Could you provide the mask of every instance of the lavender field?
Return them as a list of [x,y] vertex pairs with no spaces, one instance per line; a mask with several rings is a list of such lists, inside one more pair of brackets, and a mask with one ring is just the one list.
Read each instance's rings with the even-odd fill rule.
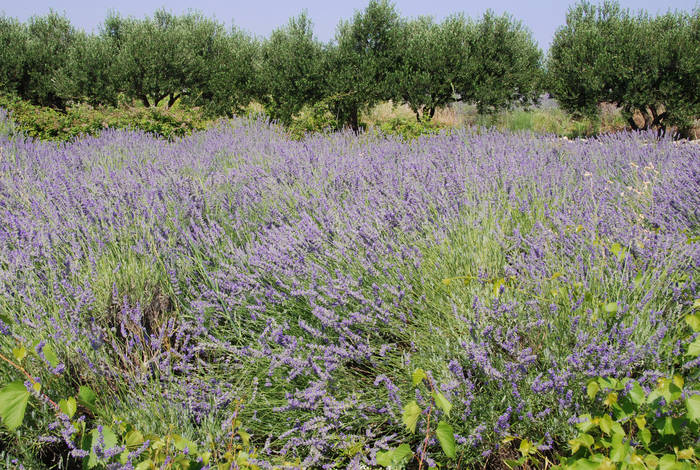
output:
[[[141,133],[112,130],[68,144],[42,143],[0,134],[0,351],[40,383],[42,393],[31,398],[20,431],[0,430],[0,454],[6,466],[79,468],[82,458],[96,468],[171,468],[194,451],[210,449],[198,468],[214,468],[230,449],[246,449],[245,465],[309,468],[375,468],[378,453],[407,443],[416,456],[407,467],[502,468],[515,451],[506,437],[528,438],[545,454],[566,453],[578,415],[602,409],[585,391],[594,377],[632,377],[651,389],[659,377],[677,373],[697,388],[699,362],[683,355],[694,335],[684,320],[698,295],[700,260],[700,146],[627,133],[573,141],[533,135],[463,130],[408,142],[366,134],[339,133],[292,141],[280,129],[262,122],[235,120],[170,143]],[[443,419],[453,428],[457,458],[446,458],[436,437],[423,441],[428,422],[422,413],[415,434],[408,432],[401,414],[409,400],[426,409],[431,399],[425,384],[433,384],[452,406],[432,409],[431,426]],[[163,467],[144,463],[149,436],[177,436]],[[93,390],[95,397],[78,396],[75,421],[57,415],[51,404],[80,391]],[[0,362],[0,384],[28,379],[6,362]],[[78,421],[98,430],[86,448]],[[411,378],[418,368],[428,377],[415,387]]]

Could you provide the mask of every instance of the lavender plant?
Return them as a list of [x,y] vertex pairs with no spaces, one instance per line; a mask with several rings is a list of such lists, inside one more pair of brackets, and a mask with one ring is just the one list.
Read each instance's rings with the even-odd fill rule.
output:
[[[417,367],[431,372],[431,383],[452,407],[449,413],[457,459],[444,459],[439,441],[427,443],[424,461],[464,467],[512,458],[518,451],[502,441],[509,434],[540,443],[543,452],[561,452],[575,432],[574,421],[591,406],[585,387],[593,377],[631,378],[646,388],[663,376],[682,375],[687,384],[697,383],[697,364],[682,354],[693,341],[683,323],[696,297],[700,254],[700,152],[697,145],[628,134],[573,141],[526,134],[458,131],[406,141],[346,132],[291,141],[280,128],[255,120],[234,120],[168,143],[142,133],[108,130],[99,135],[60,145],[0,136],[0,352],[8,358],[19,345],[49,344],[56,358],[30,372],[52,401],[74,396],[82,385],[100,396],[89,419],[115,430],[114,416],[146,435],[178,435],[202,448],[225,449],[232,437],[231,417],[235,414],[256,453],[247,462],[262,468],[285,464],[304,468],[358,468],[378,465],[379,452],[422,442],[405,428],[401,415],[412,400],[425,411],[433,399],[406,379]],[[53,410],[31,402],[20,428],[0,430],[4,456],[36,469],[55,465],[45,455],[65,455],[67,446],[50,441]],[[0,385],[21,380],[16,369],[1,363]]]

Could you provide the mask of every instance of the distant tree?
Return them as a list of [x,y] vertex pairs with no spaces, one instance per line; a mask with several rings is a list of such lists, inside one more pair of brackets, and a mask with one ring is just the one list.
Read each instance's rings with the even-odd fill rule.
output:
[[[551,93],[567,111],[575,114],[595,116],[600,102],[614,103],[621,108],[632,129],[644,129],[657,128],[662,133],[668,124],[676,125],[682,132],[688,128],[692,119],[700,114],[700,66],[697,58],[700,53],[700,9],[693,14],[678,12],[652,17],[644,13],[634,16],[614,2],[608,1],[598,6],[583,2],[570,9],[567,15],[566,24],[556,32],[548,61],[548,87]],[[641,116],[641,125],[635,119],[635,115]]]
[[356,12],[352,21],[340,23],[335,40],[326,50],[324,65],[324,75],[325,79],[324,96],[331,110],[340,122],[356,131],[359,130],[359,112],[383,100],[389,100],[398,96],[398,89],[395,82],[391,80],[400,60],[399,40],[402,22],[394,6],[386,0],[371,0],[364,11]]
[[141,20],[125,19],[113,14],[107,18],[102,33],[113,42],[118,52],[116,61],[119,81],[122,85],[124,93],[131,98],[140,100],[144,106],[156,106],[163,102],[169,107],[182,97],[196,95],[210,75],[210,70],[221,65],[210,61],[216,57],[216,47],[226,43],[221,37],[225,34],[221,25],[196,13],[189,13],[179,17],[160,9],[152,17]]
[[314,37],[312,23],[304,12],[297,17],[290,19],[287,25],[274,31],[262,46],[261,69],[260,75],[261,91],[260,99],[270,116],[286,124],[290,123],[293,116],[299,112],[303,106],[313,104],[322,98],[322,71],[323,47]]
[[203,107],[206,114],[217,116],[231,116],[242,111],[254,98],[260,94],[260,45],[256,40],[240,30],[234,28],[227,34],[223,35],[217,34],[214,38],[210,52],[205,55],[204,63],[201,70],[205,73],[200,78],[198,83],[193,85],[193,93],[185,96],[185,101],[189,104]]
[[69,99],[76,102],[85,102],[95,105],[117,105],[119,93],[118,71],[116,62],[117,54],[116,44],[104,36],[87,34],[78,32],[67,54],[67,60],[56,72],[55,82],[58,93],[65,99]]
[[19,81],[16,90],[21,97],[35,104],[64,110],[67,100],[60,93],[56,85],[56,72],[68,61],[69,53],[76,36],[75,30],[68,19],[51,11],[47,16],[30,18],[26,27],[26,31],[22,77]]
[[397,84],[400,100],[408,105],[416,115],[417,121],[421,120],[421,112],[432,118],[437,108],[442,107],[454,100],[455,86],[470,57],[471,24],[462,16],[457,15],[448,18],[440,24],[436,24],[430,17],[420,17],[404,24],[401,31],[399,47],[401,58],[397,65],[393,80]]
[[28,76],[25,72],[25,66],[28,35],[25,25],[12,18],[0,16],[0,90],[11,93],[25,94],[24,93],[28,85]]
[[497,16],[489,11],[473,27],[469,44],[465,51],[469,58],[459,77],[456,90],[464,101],[475,103],[480,113],[491,112],[509,108],[516,104],[525,106],[537,101],[542,92],[542,54],[529,31],[519,22],[507,15]]

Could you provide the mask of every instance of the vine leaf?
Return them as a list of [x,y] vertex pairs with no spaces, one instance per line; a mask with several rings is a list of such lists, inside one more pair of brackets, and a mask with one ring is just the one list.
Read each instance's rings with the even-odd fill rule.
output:
[[19,380],[9,384],[0,391],[0,417],[7,428],[12,431],[16,429],[22,424],[30,394],[23,381]]
[[412,400],[404,406],[402,417],[403,423],[406,427],[411,433],[415,433],[415,429],[417,424],[418,419],[421,413],[421,409],[415,400]]
[[440,421],[437,427],[436,432],[437,437],[441,447],[443,451],[448,458],[456,458],[456,445],[453,428],[448,423],[444,421]]

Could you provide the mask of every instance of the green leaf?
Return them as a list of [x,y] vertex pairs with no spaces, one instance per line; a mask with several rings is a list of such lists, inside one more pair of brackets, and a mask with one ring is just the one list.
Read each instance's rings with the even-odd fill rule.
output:
[[589,459],[582,458],[576,460],[570,467],[571,470],[598,470],[600,463]]
[[699,337],[694,340],[694,342],[690,344],[688,350],[687,355],[694,357],[700,356],[700,337]]
[[696,313],[695,314],[689,315],[685,318],[685,321],[695,332],[700,331],[700,314]]
[[16,360],[20,362],[27,356],[27,352],[26,348],[22,345],[23,346],[16,347],[12,349],[13,356],[14,356]]
[[590,399],[594,399],[598,392],[599,392],[600,388],[597,382],[593,380],[588,383],[587,388],[587,394]]
[[673,470],[675,466],[676,462],[676,458],[675,455],[669,454],[664,454],[659,460],[659,469],[662,470]]
[[609,415],[605,414],[600,418],[599,423],[600,428],[604,433],[609,435],[611,433],[612,427],[612,419]]
[[580,422],[577,423],[576,426],[578,430],[585,433],[589,431],[596,426],[593,421],[591,416],[589,413],[579,416]]
[[70,418],[73,417],[77,410],[77,403],[74,397],[70,397],[67,399],[63,399],[59,401],[59,406],[60,410]]
[[651,434],[650,429],[646,428],[640,430],[639,433],[640,438],[644,445],[647,446],[650,444],[651,440]]
[[644,404],[646,400],[646,395],[642,387],[641,387],[636,381],[630,390],[629,396],[633,403],[638,406]]
[[59,363],[59,360],[56,354],[50,344],[45,344],[43,351],[44,356],[51,366],[52,367],[57,367]]
[[425,379],[427,379],[427,375],[423,369],[421,368],[416,368],[412,375],[412,383],[414,387],[420,384]]
[[415,400],[408,402],[404,407],[402,417],[402,422],[411,433],[415,433],[417,422],[422,410],[421,409]]
[[[87,442],[88,447],[84,450],[89,450],[90,452],[87,462],[88,468],[93,468],[99,464],[101,459],[98,458],[95,452],[95,448],[99,442],[99,433],[97,429],[93,429],[89,434],[89,438]],[[111,428],[107,426],[103,426],[102,430],[103,444],[103,450],[111,449],[116,446],[118,442],[118,438]]]
[[438,440],[443,451],[447,457],[452,459],[456,457],[456,446],[453,429],[451,425],[444,421],[440,421],[437,426],[436,433]]
[[618,310],[618,306],[617,302],[611,302],[604,305],[604,311],[608,313],[616,313]]
[[623,436],[618,434],[613,437],[612,442],[612,447],[610,453],[610,459],[614,462],[622,462],[628,454],[629,446],[628,444],[623,444]]
[[687,398],[685,402],[687,409],[687,416],[691,421],[696,422],[700,422],[700,395],[692,395]]
[[377,452],[376,456],[376,460],[378,464],[385,467],[398,468],[402,468],[408,459],[412,458],[413,454],[408,444],[403,444],[396,448],[385,451]]
[[7,385],[0,392],[0,417],[7,428],[12,431],[16,429],[22,424],[30,394],[26,388],[22,380],[18,380]]
[[96,396],[90,387],[84,386],[80,386],[78,396],[78,400],[85,406],[90,409],[93,409],[96,403]]
[[644,273],[640,272],[635,277],[633,281],[633,286],[635,289],[640,287],[642,285],[643,279],[643,274]]
[[445,415],[449,417],[450,410],[452,409],[452,405],[441,392],[436,391],[431,394],[438,408],[442,410],[445,414]]

